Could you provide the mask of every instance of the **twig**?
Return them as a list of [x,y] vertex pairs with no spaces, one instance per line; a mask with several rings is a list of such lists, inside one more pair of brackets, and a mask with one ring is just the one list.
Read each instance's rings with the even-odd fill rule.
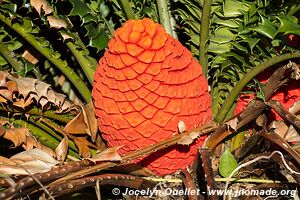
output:
[[[207,190],[212,190],[216,188],[215,183],[212,167],[212,163],[211,154],[210,150],[207,148],[200,148],[199,151],[202,161],[202,165],[206,180]],[[208,197],[209,200],[217,200],[218,198],[218,196],[214,194],[210,195]]]
[[[184,187],[190,191],[197,191],[197,188],[190,173],[185,169],[181,170],[181,171],[184,176],[183,180],[184,186]],[[188,200],[195,200],[199,199],[197,198],[197,194],[192,195],[191,193],[188,193]]]
[[102,175],[92,176],[86,177],[78,179],[59,183],[59,184],[49,187],[49,190],[53,196],[57,197],[66,194],[83,189],[84,188],[96,185],[99,180],[99,186],[104,185],[112,185],[132,188],[137,189],[151,188],[151,187],[155,186],[156,183],[142,178],[131,175],[121,174],[100,174]]
[[[38,173],[33,175],[37,181],[38,180],[41,183],[45,183],[56,179],[60,177],[62,177],[68,174],[79,170],[80,168],[90,166],[94,163],[89,161],[85,160],[84,161],[76,162],[70,162],[64,165],[56,167],[45,173]],[[17,198],[30,192],[36,189],[32,187],[36,182],[31,176],[27,176],[19,181],[13,186],[6,189],[0,193],[0,199],[3,200],[10,198]],[[27,189],[25,188],[29,188],[25,193],[24,189]],[[22,191],[24,192],[19,192]]]
[[34,181],[41,187],[51,200],[55,200],[53,196],[52,196],[48,190],[36,177],[25,168],[24,168],[25,170]]
[[[265,91],[265,98],[267,102],[270,99],[272,94],[280,87],[284,84],[291,80],[292,75],[294,71],[290,65],[288,64],[283,67],[279,68],[273,73],[264,87]],[[263,111],[267,107],[265,103],[260,100],[255,100],[249,104],[246,109],[245,109],[240,113],[228,120],[229,121],[232,119],[237,118],[238,122],[236,130],[238,130],[250,122],[256,119]],[[213,149],[224,139],[231,134],[235,133],[235,130],[228,129],[227,124],[222,122],[215,132],[210,135],[203,146],[208,148]]]
[[296,51],[292,53],[283,54],[269,59],[263,62],[255,67],[250,71],[243,76],[240,81],[238,81],[227,98],[226,99],[218,113],[215,119],[216,122],[219,123],[223,122],[226,117],[228,112],[237,98],[242,89],[246,86],[247,83],[251,80],[258,74],[264,70],[278,63],[291,59],[300,57],[300,51]]
[[[166,148],[175,145],[177,145],[177,141],[181,139],[183,136],[188,135],[192,133],[199,133],[199,136],[210,133],[214,130],[215,130],[216,126],[213,122],[208,122],[208,123],[200,127],[188,132],[173,136],[163,141],[139,150],[125,154],[122,158],[122,163],[124,163],[132,160],[152,153]],[[94,173],[98,172],[105,169],[113,167],[118,165],[120,163],[110,162],[104,162],[86,169],[81,170],[75,173],[57,180],[54,182],[50,184],[50,186],[56,184],[75,178],[81,177]]]
[[[295,171],[289,167],[285,160],[284,156],[283,155],[280,151],[274,151],[268,156],[260,156],[252,160],[247,162],[240,165],[235,169],[232,172],[229,176],[224,189],[224,193],[226,195],[230,180],[234,175],[237,172],[241,169],[247,166],[259,161],[260,160],[265,159],[270,160],[273,155],[278,154],[280,155],[282,160],[284,164],[284,165],[289,172],[295,174],[300,174],[300,173]],[[223,200],[226,200],[226,196],[224,195],[223,198]]]
[[274,109],[276,113],[280,115],[283,119],[287,121],[299,129],[300,129],[300,119],[298,117],[286,110],[280,102],[275,100],[271,100],[271,101],[266,102],[266,106],[267,105],[273,109]]
[[292,148],[289,143],[285,141],[285,140],[272,130],[268,132],[268,131],[263,130],[259,132],[258,131],[258,136],[259,135],[273,142],[279,146],[287,152],[290,156],[294,158],[297,163],[300,164],[300,157],[299,153]]

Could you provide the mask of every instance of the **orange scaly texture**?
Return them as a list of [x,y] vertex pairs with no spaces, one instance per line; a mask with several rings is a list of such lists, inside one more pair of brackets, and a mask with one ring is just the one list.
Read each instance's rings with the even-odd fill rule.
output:
[[[149,19],[129,20],[122,27],[115,31],[114,36],[108,44],[108,49],[100,60],[95,73],[93,92],[95,111],[98,120],[99,128],[109,146],[121,146],[118,153],[123,154],[140,149],[161,141],[177,133],[177,125],[180,120],[185,122],[188,130],[199,126],[211,118],[211,99],[207,90],[208,86],[206,79],[202,74],[201,66],[193,59],[191,53],[176,40],[166,33],[162,26]],[[201,137],[190,146],[177,145],[134,161],[140,163],[159,175],[169,174],[189,166],[196,157],[197,147],[202,145],[205,137]]]

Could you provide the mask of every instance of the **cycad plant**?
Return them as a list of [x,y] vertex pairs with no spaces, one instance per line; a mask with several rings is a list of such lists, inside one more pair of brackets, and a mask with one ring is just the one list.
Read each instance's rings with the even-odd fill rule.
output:
[[[227,181],[219,176],[228,177],[237,167],[237,160],[250,159],[243,151],[252,153],[253,141],[270,141],[277,144],[291,159],[291,169],[299,174],[300,157],[299,153],[299,100],[300,92],[295,92],[293,106],[288,110],[269,101],[275,91],[283,84],[289,84],[290,79],[299,79],[300,35],[300,6],[298,0],[252,0],[122,0],[1,0],[0,5],[0,134],[1,153],[0,170],[4,177],[0,183],[3,189],[0,199],[30,195],[34,197],[45,195],[49,198],[56,196],[77,193],[82,194],[86,193],[85,187],[96,186],[97,197],[101,197],[99,188],[103,179],[103,185],[113,185],[129,187],[137,189],[152,188],[157,184],[156,180],[149,178],[153,174],[144,168],[124,165],[131,160],[177,144],[191,144],[199,135],[179,129],[179,132],[185,132],[184,138],[176,136],[129,155],[121,156],[117,153],[118,147],[107,148],[98,129],[97,121],[95,117],[92,96],[94,73],[99,61],[103,56],[115,31],[128,20],[150,18],[163,26],[167,33],[181,42],[201,65],[202,71],[208,82],[214,124],[203,128],[199,127],[195,131],[209,133],[214,132],[207,142],[207,147],[214,150],[214,161],[220,159],[219,170],[212,169],[207,151],[200,152],[205,166],[203,171],[207,176],[208,187],[220,187],[216,184],[208,185],[216,180]],[[249,104],[262,108],[255,114],[251,113],[251,108],[236,116],[234,110],[241,94],[255,94],[256,99]],[[262,83],[255,77],[261,73],[269,73],[268,68],[274,72],[278,67],[288,71],[276,71],[269,86]],[[174,180],[182,179],[186,187],[190,187],[189,181],[196,185],[198,181],[192,180],[187,171],[183,171],[183,178],[173,177],[173,183],[166,186],[181,188]],[[273,109],[283,118],[271,124],[268,115],[262,115],[269,109]],[[266,175],[262,175],[256,184],[263,183],[262,179],[274,180]],[[106,173],[91,174],[117,166],[117,168]],[[275,131],[275,137],[268,137],[267,130]],[[259,146],[270,153],[272,148]],[[293,81],[297,85],[295,90],[299,90],[299,81]],[[250,127],[254,129],[250,133],[245,130]],[[146,180],[139,176],[150,176]],[[254,155],[260,156],[257,151],[253,151]],[[283,160],[283,164],[279,164],[286,167],[287,163]],[[76,175],[84,175],[79,180]],[[295,178],[299,187],[299,179]],[[247,185],[247,180],[241,181]]]

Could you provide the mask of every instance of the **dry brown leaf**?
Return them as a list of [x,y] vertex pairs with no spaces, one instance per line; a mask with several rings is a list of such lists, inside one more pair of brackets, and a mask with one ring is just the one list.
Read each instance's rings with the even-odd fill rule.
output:
[[89,102],[89,103],[82,107],[84,119],[84,121],[87,127],[86,129],[86,133],[91,136],[93,143],[95,140],[97,135],[98,129],[97,120],[95,116],[94,106],[92,101]]
[[4,87],[6,88],[7,87],[7,83],[6,79],[9,74],[8,72],[2,71],[0,73],[0,86],[1,88]]
[[24,77],[19,77],[14,79],[17,84],[17,87],[20,94],[22,94],[25,99],[28,97],[29,93],[37,91],[35,89],[35,84],[36,86],[37,79],[30,78]]
[[72,39],[72,37],[66,33],[61,33],[61,35],[64,41],[70,39]]
[[39,60],[35,57],[27,50],[25,50],[22,55],[22,57],[34,65],[36,65],[37,64]]
[[26,107],[32,103],[32,99],[28,98],[26,101],[23,99],[19,99],[18,101],[14,102],[13,101],[13,105],[24,109]]
[[49,23],[51,28],[59,29],[62,28],[67,29],[67,24],[64,20],[54,16],[48,16],[47,19]]
[[64,131],[69,134],[81,134],[85,133],[86,127],[86,123],[85,125],[84,118],[82,110],[79,114],[69,122],[68,122],[64,128]]
[[122,159],[119,153],[118,154],[118,149],[121,147],[110,147],[112,148],[108,148],[91,158],[88,159],[92,161],[94,162],[101,161],[122,161]]
[[87,144],[88,140],[87,142],[86,138],[82,137],[76,137],[72,140],[74,140],[74,142],[76,145],[79,151],[79,155],[83,157],[84,158],[88,158],[92,155],[91,154],[90,150]]
[[236,118],[230,120],[225,123],[227,125],[235,131],[236,131],[238,122],[238,118],[234,117]]
[[183,135],[177,142],[177,144],[186,145],[191,145],[189,144],[193,143],[194,140],[188,135]]
[[2,164],[9,165],[13,165],[17,164],[17,163],[5,157],[1,156],[0,157],[0,165],[4,165]]
[[47,97],[48,91],[51,85],[41,81],[37,81],[35,87],[36,90],[35,91],[38,97],[39,98],[43,97]]
[[40,149],[44,151],[53,157],[57,156],[56,155],[54,151],[50,148],[42,144],[33,137],[31,135],[27,135],[26,141],[27,142],[22,145],[22,147],[26,150],[30,150],[36,148]]
[[6,129],[6,131],[4,135],[3,136],[4,138],[9,140],[13,142],[15,147],[19,146],[25,142],[26,142],[26,136],[29,135],[29,129],[25,128],[13,128],[9,129]]
[[261,115],[260,114],[256,120],[256,124],[261,127],[262,127],[266,126],[267,120],[266,115],[262,114]]
[[67,155],[68,149],[68,138],[66,137],[65,136],[55,150],[56,156],[57,156],[57,160],[62,161],[64,161]]
[[288,130],[288,126],[285,123],[285,122],[281,120],[282,121],[273,121],[269,126],[272,130],[273,128],[275,133],[276,133],[283,138],[284,138]]
[[3,125],[9,124],[9,119],[4,117],[0,117],[0,124]]
[[289,112],[292,114],[297,115],[299,112],[300,114],[300,100],[299,100],[295,102],[292,107],[289,108]]
[[297,130],[291,125],[290,125],[287,131],[284,139],[288,142],[300,142],[300,136]]
[[1,90],[1,94],[0,95],[4,98],[3,101],[3,102],[7,102],[7,100],[13,101],[12,100],[13,96],[13,92],[7,89],[1,89],[0,92]]
[[30,3],[33,8],[37,11],[39,15],[41,14],[41,10],[42,10],[46,13],[44,14],[47,15],[53,12],[52,8],[48,2],[47,0],[30,0]]
[[[52,103],[56,105],[60,113],[65,112],[69,110],[74,108],[74,105],[70,101],[66,99],[65,95],[57,93],[52,90],[50,85],[39,80],[31,78],[26,78],[15,75],[8,74],[7,72],[0,71],[0,83],[3,87],[0,86],[0,102],[7,103],[7,101],[11,101],[14,105],[23,108],[33,103],[30,102],[38,102],[42,108],[50,103]],[[24,97],[14,98],[17,97],[17,93],[21,94]]]
[[199,137],[199,133],[193,131],[192,133],[191,131],[191,133],[187,135],[183,135],[177,142],[177,144],[186,145],[191,145],[189,144],[193,143],[194,140]]
[[0,172],[7,174],[20,175],[28,175],[28,171],[31,174],[47,172],[48,171],[54,166],[59,163],[53,157],[44,151],[43,151],[39,149],[31,149],[33,150],[24,151],[15,155],[10,158],[10,163],[6,160],[2,159],[0,159]]
[[0,95],[0,103],[7,103],[7,99],[5,98]]
[[6,130],[3,126],[3,125],[0,124],[0,136],[3,136],[5,134]]

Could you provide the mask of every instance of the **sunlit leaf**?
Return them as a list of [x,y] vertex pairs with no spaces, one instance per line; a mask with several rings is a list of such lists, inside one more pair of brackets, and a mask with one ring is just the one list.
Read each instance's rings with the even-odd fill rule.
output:
[[68,153],[68,138],[66,137],[64,137],[55,150],[56,156],[57,156],[57,160],[62,161],[64,161],[68,154],[67,151]]
[[48,2],[47,0],[30,0],[30,3],[31,5],[38,13],[40,15],[42,10],[44,11],[46,15],[47,15],[53,12],[52,8]]
[[33,150],[28,150],[17,154],[13,156],[9,159],[9,162],[2,159],[0,159],[0,172],[7,174],[20,175],[24,175],[40,173],[46,172],[48,171],[58,163],[53,157],[44,151],[43,151],[39,149],[31,149]]
[[236,160],[233,155],[232,155],[228,149],[226,149],[224,153],[222,155],[219,161],[219,171],[221,175],[221,176],[225,177],[229,177],[229,176],[238,166],[238,164]]
[[286,34],[295,34],[300,36],[300,25],[296,22],[294,21],[296,20],[292,20],[292,17],[287,17],[283,18],[278,18],[280,22],[280,25],[278,29],[278,32],[282,32]]
[[101,161],[122,161],[122,158],[118,152],[118,149],[121,147],[113,147],[106,149],[98,154],[88,159],[94,162]]
[[225,0],[224,2],[223,13],[225,17],[235,17],[241,15],[242,15],[242,11],[248,11],[248,7],[243,2],[235,0]]
[[271,21],[263,17],[261,17],[262,21],[263,22],[256,27],[255,27],[251,29],[271,39],[275,39],[274,38],[277,32],[276,28],[272,23]]

